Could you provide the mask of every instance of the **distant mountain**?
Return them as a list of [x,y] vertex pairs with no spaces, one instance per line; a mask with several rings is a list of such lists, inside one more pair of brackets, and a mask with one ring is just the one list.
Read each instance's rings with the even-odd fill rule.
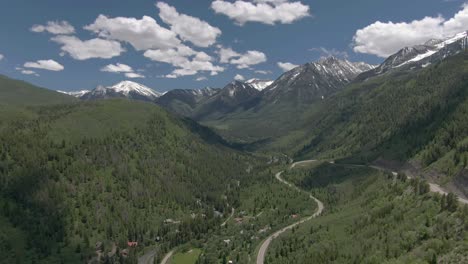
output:
[[373,70],[375,66],[360,62],[355,63],[347,60],[341,60],[333,56],[328,58],[322,59],[316,62],[308,63],[293,69],[285,73],[281,76],[264,90],[263,100],[269,103],[279,103],[282,101],[287,101],[294,104],[308,103],[325,98],[341,89],[347,84],[351,82],[358,75],[366,71]]
[[193,116],[196,119],[217,118],[221,117],[223,115],[233,111],[242,106],[243,104],[248,102],[260,94],[260,91],[250,84],[244,82],[238,81],[233,81],[227,85],[217,93],[212,96],[202,103],[204,105],[199,106]]
[[196,112],[192,117],[203,124],[214,128],[226,138],[243,142],[263,141],[286,133],[294,129],[302,117],[303,113],[342,89],[364,71],[372,70],[374,66],[360,62],[356,63],[332,57],[305,64],[285,73],[272,83],[265,82],[263,91],[259,91],[253,87],[252,83],[258,84],[258,80],[250,80],[246,83],[238,82],[232,83],[223,89],[223,91],[207,101],[202,107],[197,108]]
[[169,91],[157,99],[156,102],[167,109],[180,115],[187,116],[191,116],[195,110],[196,107],[206,100],[218,93],[222,89],[206,87],[201,89],[177,89]]
[[73,91],[70,92],[58,90],[57,92],[64,93],[62,94],[67,94],[73,96],[77,98],[81,98],[84,95],[90,92],[90,90]]
[[274,81],[269,80],[251,79],[245,82],[245,83],[250,85],[254,88],[260,91],[264,90],[266,88],[271,85]]
[[121,82],[109,87],[100,86],[90,91],[82,90],[84,91],[70,92],[62,92],[76,97],[85,100],[107,99],[110,98],[125,98],[153,102],[163,94],[158,92],[157,92],[148,87],[138,83],[130,81],[123,81]]
[[371,71],[364,74],[359,79],[367,78],[386,73],[390,71],[420,68],[423,68],[440,61],[446,58],[457,54],[467,49],[468,45],[468,37],[466,31],[445,39],[432,39],[423,44],[410,47],[405,47],[387,59],[378,67]]

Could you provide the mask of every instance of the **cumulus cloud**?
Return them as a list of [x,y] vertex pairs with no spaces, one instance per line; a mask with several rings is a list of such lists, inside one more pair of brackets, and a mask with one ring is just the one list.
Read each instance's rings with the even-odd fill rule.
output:
[[291,2],[284,0],[255,0],[252,2],[238,0],[234,2],[230,2],[221,0],[216,0],[212,2],[211,7],[216,13],[225,15],[234,20],[239,25],[243,25],[248,22],[258,22],[266,24],[273,25],[276,23],[289,24],[295,21],[303,18],[309,16],[309,6],[297,1],[295,2]]
[[97,38],[89,40],[83,41],[74,36],[58,35],[60,36],[53,37],[51,40],[62,45],[62,51],[69,54],[72,58],[79,60],[85,60],[93,58],[98,58],[107,59],[112,58],[117,56],[126,51],[119,42],[111,40],[101,39]]
[[230,59],[232,58],[241,56],[242,55],[229,48],[223,48],[223,47],[219,45],[218,47],[219,49],[217,52],[217,53],[220,57],[220,62],[223,63],[229,63]]
[[119,63],[116,64],[111,64],[104,66],[106,67],[101,68],[101,71],[105,72],[118,73],[126,73],[133,72],[133,68],[125,64]]
[[145,76],[139,73],[136,73],[131,66],[125,64],[119,63],[115,63],[117,64],[111,64],[104,66],[106,67],[101,68],[101,71],[105,72],[116,73],[122,73],[128,78],[145,78]]
[[133,72],[129,72],[125,73],[125,76],[128,78],[145,78],[145,76],[141,74]]
[[176,48],[161,50],[162,49],[154,50],[147,50],[144,54],[144,56],[154,61],[162,62],[170,64],[174,66],[178,66],[183,64],[189,61],[188,57],[197,54],[194,50],[186,46],[182,45]]
[[255,51],[247,51],[246,53],[241,55],[236,59],[234,59],[230,60],[230,63],[236,65],[238,69],[243,69],[248,68],[252,65],[256,65],[267,61],[267,57],[266,56],[263,52]]
[[226,48],[220,45],[217,46],[218,50],[216,52],[219,56],[220,63],[227,63],[231,64],[236,65],[238,69],[243,69],[248,68],[253,65],[259,64],[267,61],[267,56],[263,52],[252,50],[248,51],[243,54],[235,51],[231,48]]
[[207,78],[203,76],[199,76],[201,77],[198,77],[197,76],[196,81],[203,81],[207,80]]
[[399,50],[407,46],[412,46],[421,44],[432,38],[445,38],[456,34],[468,29],[468,6],[466,3],[459,12],[455,14],[452,18],[446,19],[441,16],[433,17],[426,17],[419,20],[415,20],[411,22],[401,22],[397,23],[389,22],[386,23],[378,21],[364,28],[357,30],[353,39],[354,52],[372,54],[381,57],[387,57],[395,53]]
[[218,28],[212,26],[206,22],[201,20],[198,18],[178,13],[174,7],[167,4],[163,2],[158,2],[156,5],[160,11],[159,15],[163,21],[167,24],[171,26],[171,31],[179,35],[182,40],[191,42],[195,45],[201,47],[208,47],[214,44],[218,36],[221,35],[221,30]]
[[144,56],[154,61],[162,62],[170,64],[177,68],[170,74],[165,76],[168,78],[176,78],[182,76],[194,75],[201,71],[207,71],[211,73],[211,75],[215,75],[219,72],[224,71],[224,68],[219,66],[214,65],[211,61],[212,59],[209,55],[204,52],[198,52],[184,45],[181,45],[175,48],[169,49],[147,50],[144,54]]
[[300,65],[296,65],[288,62],[278,62],[277,64],[279,68],[281,68],[284,72],[289,71],[299,66]]
[[75,29],[69,22],[65,21],[50,21],[45,25],[33,25],[30,30],[33,32],[37,32],[38,33],[43,32],[47,32],[49,33],[58,35],[59,34],[64,34],[66,35],[75,33]]
[[245,77],[239,74],[237,74],[234,78],[234,80],[239,81],[244,81],[245,79]]
[[24,65],[25,68],[34,68],[52,71],[62,71],[64,68],[64,66],[53,60],[39,60],[35,62],[26,62]]
[[148,16],[144,16],[140,19],[123,17],[110,18],[100,14],[93,24],[84,27],[85,29],[96,33],[99,37],[114,40],[125,42],[131,44],[136,50],[163,49],[172,48],[178,46],[180,42],[175,33],[170,30],[160,26],[156,21],[156,20]]

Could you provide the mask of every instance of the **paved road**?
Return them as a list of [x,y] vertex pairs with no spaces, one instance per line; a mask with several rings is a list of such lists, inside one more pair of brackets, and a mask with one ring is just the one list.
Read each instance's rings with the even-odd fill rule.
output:
[[296,167],[296,166],[309,163],[315,162],[318,160],[304,160],[306,161],[301,161],[293,163],[290,168],[291,168],[291,169]]
[[[156,250],[152,250],[146,253],[138,259],[138,264],[152,264],[154,263],[154,259],[156,254]],[[174,250],[172,250],[165,255],[163,259],[160,263],[163,264],[167,264],[170,259],[174,253]]]
[[167,264],[169,260],[172,256],[174,254],[174,250],[171,251],[166,254],[161,262],[161,264]]
[[[264,264],[264,260],[268,249],[272,240],[276,238],[285,232],[295,227],[316,217],[320,215],[323,211],[324,207],[323,203],[308,193],[310,199],[314,200],[317,204],[318,207],[316,211],[313,215],[303,219],[295,223],[281,229],[277,231],[271,235],[261,244],[257,257],[256,264]],[[300,192],[304,192],[296,186],[288,182],[281,177],[282,172],[278,172],[275,176],[277,180]],[[315,160],[306,160],[308,161],[303,161],[292,164],[291,168],[297,167],[295,166],[306,163],[315,162]]]
[[[444,188],[437,184],[428,182],[428,183],[430,187],[430,192],[435,193],[437,193],[443,195],[447,195],[448,193]],[[394,176],[395,174],[395,176],[399,173],[390,170],[386,168],[377,166],[368,166],[375,169],[387,171],[391,171]],[[457,195],[457,198],[459,202],[464,204],[468,204],[468,199],[465,199]],[[408,176],[407,176],[409,180],[412,177]]]
[[140,257],[138,259],[138,264],[153,264],[154,262],[154,258],[156,254],[156,250],[153,250],[149,251]]

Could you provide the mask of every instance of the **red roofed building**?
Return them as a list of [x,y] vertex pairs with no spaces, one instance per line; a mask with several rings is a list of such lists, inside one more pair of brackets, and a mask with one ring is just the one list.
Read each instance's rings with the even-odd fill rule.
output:
[[127,242],[127,245],[130,247],[134,247],[138,246],[138,242],[129,242],[131,241]]

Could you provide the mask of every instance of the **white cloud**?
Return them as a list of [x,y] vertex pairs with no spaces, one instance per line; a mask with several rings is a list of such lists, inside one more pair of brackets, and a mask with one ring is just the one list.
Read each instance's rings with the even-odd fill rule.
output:
[[118,56],[125,51],[119,42],[115,41],[96,38],[94,39],[83,41],[74,36],[67,36],[61,35],[52,38],[52,41],[62,44],[61,48],[63,52],[67,53],[73,58],[79,60],[85,60],[93,58],[100,58],[107,59]]
[[218,36],[221,35],[221,30],[218,28],[212,26],[206,22],[201,20],[198,18],[178,13],[175,8],[163,2],[158,2],[156,5],[160,11],[159,15],[163,21],[167,24],[171,26],[171,30],[180,36],[182,40],[191,42],[197,46],[202,47],[207,47],[212,45],[215,43]]
[[128,73],[133,72],[133,68],[125,64],[119,63],[116,64],[111,64],[104,66],[106,67],[101,68],[101,71],[105,72],[120,73]]
[[181,68],[173,70],[172,74],[179,76],[194,75],[201,71],[205,71],[209,72],[212,76],[224,71],[224,68],[219,66],[213,65],[211,62],[207,61],[200,61],[195,59],[197,58],[194,58],[194,59],[184,64],[179,66]]
[[99,35],[100,37],[130,43],[136,50],[163,49],[172,48],[178,46],[180,42],[175,33],[159,25],[156,20],[148,16],[144,16],[140,19],[123,17],[109,18],[100,14],[93,24],[83,27]]
[[196,81],[203,81],[207,80],[207,78],[203,76],[199,76],[201,77],[198,77],[197,76]]
[[239,74],[237,74],[234,78],[234,80],[239,81],[244,81],[245,79],[245,77]]
[[225,48],[219,44],[217,47],[219,49],[215,52],[219,55],[220,63],[227,63],[231,64],[236,65],[238,69],[243,69],[248,68],[252,65],[260,64],[267,61],[267,57],[263,52],[252,50],[246,52],[246,53],[242,54],[235,51],[231,48]]
[[162,49],[154,50],[147,50],[144,54],[144,56],[154,61],[162,62],[170,64],[174,66],[179,66],[189,61],[188,57],[193,56],[196,52],[190,48],[182,45],[178,47],[173,49],[160,50]]
[[29,75],[40,76],[39,74],[32,70],[25,69],[21,67],[16,67],[15,69],[25,75]]
[[252,65],[254,65],[262,63],[267,61],[266,55],[264,53],[257,51],[247,51],[247,53],[241,55],[239,58],[230,60],[230,63],[236,65],[238,69],[243,69],[248,68]]
[[277,64],[284,72],[289,71],[299,66],[300,65],[296,65],[288,62],[278,62]]
[[124,75],[128,78],[145,78],[145,76],[139,73],[136,73],[131,66],[125,64],[119,63],[115,63],[117,64],[111,64],[104,66],[106,67],[101,68],[101,71],[105,72],[116,73],[124,73]]
[[28,70],[21,70],[22,75],[23,74],[28,75],[41,76],[35,72],[36,71]]
[[272,72],[271,71],[263,70],[256,70],[255,73],[259,74],[268,75],[266,74],[271,74]]
[[287,0],[253,0],[253,2],[258,3],[269,3],[278,4],[283,3],[289,1]]
[[399,50],[407,46],[412,46],[421,44],[432,38],[442,38],[454,35],[468,29],[468,6],[466,3],[460,11],[448,20],[440,16],[434,17],[426,17],[420,20],[415,20],[411,22],[403,22],[397,23],[389,22],[385,23],[378,21],[364,28],[357,30],[353,39],[354,51],[356,52],[376,55],[380,57],[387,57],[395,53]]
[[64,69],[63,65],[62,65],[57,62],[53,60],[39,60],[35,62],[26,62],[24,65],[25,68],[34,68],[52,71],[61,71]]
[[227,1],[217,0],[212,2],[211,7],[216,13],[223,14],[236,21],[237,24],[242,25],[248,22],[258,22],[272,25],[276,23],[288,24],[305,17],[309,16],[309,6],[305,5],[300,2],[291,2],[279,0],[254,0],[254,3],[250,2],[238,0],[232,3]]
[[75,33],[75,28],[70,24],[66,21],[50,21],[45,25],[33,25],[30,30],[37,33],[42,32],[47,32],[53,34],[71,34]]
[[0,54],[0,61],[4,59],[4,55],[2,54]]
[[219,50],[218,49],[217,54],[219,54],[221,63],[229,63],[230,59],[232,58],[241,56],[242,55],[229,48],[223,48],[222,46],[218,46]]
[[125,73],[125,76],[128,78],[145,78],[145,76],[138,73],[132,72],[129,72]]
[[182,76],[194,75],[201,71],[208,71],[211,75],[215,75],[219,72],[225,71],[223,67],[213,65],[211,61],[212,59],[209,55],[204,52],[198,52],[184,45],[180,45],[180,46],[176,48],[170,49],[147,50],[144,54],[144,56],[154,61],[162,62],[170,64],[177,68],[170,74],[165,77],[170,78],[174,78]]

